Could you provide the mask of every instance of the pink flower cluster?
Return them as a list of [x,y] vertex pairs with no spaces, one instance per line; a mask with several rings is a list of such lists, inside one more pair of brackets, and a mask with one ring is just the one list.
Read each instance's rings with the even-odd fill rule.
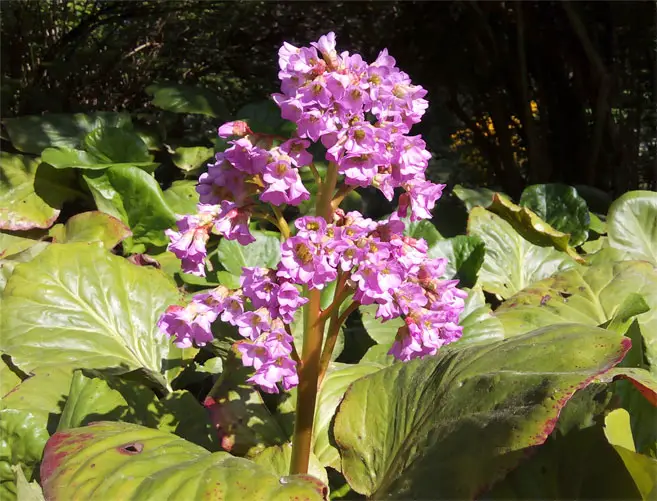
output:
[[299,232],[281,245],[282,254],[277,276],[314,288],[320,289],[337,278],[339,272],[348,274],[347,284],[354,291],[353,300],[363,305],[378,304],[376,316],[384,321],[403,316],[407,325],[401,330],[390,352],[402,361],[436,353],[441,346],[461,337],[462,328],[458,326],[458,317],[463,309],[466,293],[456,288],[457,281],[439,280],[445,271],[446,259],[428,259],[426,241],[403,236],[404,223],[395,216],[379,223],[365,218],[358,212],[345,213],[338,209],[335,214],[333,224],[327,224],[322,218],[302,217],[294,222]]
[[[272,96],[281,109],[283,118],[296,122],[299,137],[321,142],[327,149],[326,159],[338,165],[338,172],[344,176],[346,184],[363,187],[374,185],[391,201],[396,187],[401,187],[407,192],[406,203],[399,210],[405,215],[410,207],[412,220],[429,218],[431,210],[442,193],[443,185],[436,185],[426,180],[424,174],[431,156],[420,136],[407,136],[413,124],[419,122],[429,103],[424,98],[426,91],[420,86],[413,85],[408,75],[397,68],[394,59],[384,49],[373,63],[367,64],[359,54],[337,53],[335,35],[332,31],[310,47],[298,48],[286,42],[279,52],[280,77],[282,93]],[[375,124],[368,121],[368,113],[376,119]]]
[[244,365],[255,368],[255,373],[248,381],[271,393],[278,393],[278,382],[286,391],[298,384],[296,363],[291,357],[293,350],[293,339],[287,327],[294,319],[295,312],[308,300],[300,296],[299,290],[292,283],[279,279],[272,270],[260,268],[244,268],[240,289],[233,291],[221,286],[206,293],[196,295],[186,307],[175,305],[169,307],[159,320],[158,326],[161,331],[174,338],[177,346],[184,348],[194,345],[203,346],[214,339],[210,325],[219,318],[236,327],[245,340],[236,344],[236,349],[240,352]]
[[182,260],[183,272],[205,275],[206,244],[211,231],[246,246],[255,240],[249,229],[250,219],[264,203],[275,206],[300,204],[311,196],[300,179],[299,169],[313,162],[307,150],[313,142],[321,141],[326,150],[326,159],[335,165],[345,184],[359,187],[376,186],[391,200],[396,188],[402,188],[398,211],[389,218],[378,222],[363,217],[360,213],[336,210],[330,223],[319,217],[301,217],[295,221],[296,233],[281,244],[281,259],[276,269],[244,268],[238,291],[220,287],[194,297],[186,307],[172,305],[158,322],[160,330],[175,338],[178,347],[202,346],[212,340],[211,324],[219,319],[236,327],[244,339],[236,345],[244,364],[256,370],[250,381],[268,392],[279,392],[278,383],[286,390],[298,384],[294,345],[290,327],[300,307],[308,301],[300,295],[301,286],[317,290],[338,279],[358,305],[377,305],[376,317],[384,321],[402,317],[404,322],[389,353],[403,361],[436,353],[440,347],[461,337],[462,329],[457,325],[466,294],[456,287],[457,281],[442,281],[446,260],[427,257],[427,242],[404,236],[404,224],[400,218],[427,219],[444,188],[424,179],[430,156],[421,137],[408,135],[413,124],[419,122],[427,107],[424,88],[412,85],[409,76],[395,67],[395,61],[385,50],[369,65],[358,54],[336,53],[334,33],[330,33],[309,47],[297,48],[287,43],[279,50],[281,93],[273,96],[284,118],[297,123],[297,136],[275,145],[273,136],[254,133],[245,122],[230,122],[219,127],[219,136],[232,139],[227,147],[200,177],[197,190],[201,198],[197,214],[186,216],[177,221],[177,231],[168,230],[171,251]]

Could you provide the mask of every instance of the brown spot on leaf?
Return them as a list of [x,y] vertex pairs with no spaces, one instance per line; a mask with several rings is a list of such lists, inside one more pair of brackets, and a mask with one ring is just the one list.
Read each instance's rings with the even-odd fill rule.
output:
[[122,445],[116,448],[120,454],[131,455],[136,455],[142,452],[144,447],[143,443],[139,442],[133,442],[126,444]]

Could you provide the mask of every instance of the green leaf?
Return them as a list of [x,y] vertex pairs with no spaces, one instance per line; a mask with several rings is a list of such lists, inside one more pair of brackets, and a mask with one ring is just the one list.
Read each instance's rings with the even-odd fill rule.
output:
[[463,327],[463,333],[461,338],[456,341],[456,346],[460,346],[473,343],[487,343],[504,339],[504,329],[499,319],[497,319],[491,310],[490,306],[486,304],[483,293],[480,287],[476,287],[469,292],[468,298],[466,298],[464,309],[459,318],[459,325]]
[[176,148],[172,157],[172,161],[177,167],[186,172],[195,170],[205,166],[214,156],[214,148],[199,146],[193,147],[180,147]]
[[533,244],[538,246],[545,247],[551,246],[558,250],[563,251],[575,260],[584,263],[583,259],[569,243],[570,235],[557,230],[544,221],[536,214],[528,208],[514,204],[510,199],[503,195],[499,194],[495,194],[492,203],[489,208],[490,211],[500,216],[512,226],[521,236]]
[[403,220],[405,224],[405,228],[404,235],[417,239],[424,239],[427,243],[428,247],[431,248],[438,242],[443,240],[442,236],[433,224],[427,220],[422,220],[415,222],[411,222],[408,218]]
[[242,267],[263,267],[274,268],[280,260],[280,238],[278,233],[271,232],[251,231],[256,241],[246,246],[242,246],[236,241],[223,238],[220,242],[218,248],[218,256],[221,263],[226,270],[233,275],[239,277],[242,275]]
[[468,235],[477,236],[485,243],[485,251],[484,262],[479,272],[478,284],[482,286],[484,290],[506,298],[535,282],[562,270],[573,267],[577,264],[565,254],[550,247],[541,247],[531,243],[518,234],[508,222],[495,214],[480,207],[476,207],[471,211],[468,223]]
[[27,249],[17,254],[15,254],[5,259],[0,259],[0,291],[4,290],[7,282],[17,265],[24,262],[28,262],[50,245],[50,243],[39,241]]
[[249,369],[241,366],[241,362],[230,356],[224,367],[224,371],[204,402],[204,406],[208,409],[211,419],[215,426],[222,449],[239,456],[253,457],[268,447],[285,443],[288,439],[283,430],[265,405],[259,392],[252,384],[245,382],[250,373]]
[[[560,322],[574,322],[590,325],[603,325],[618,314],[623,303],[635,294],[640,294],[650,310],[637,316],[643,335],[647,358],[654,372],[657,368],[657,272],[650,263],[626,261],[618,263],[608,262],[585,268],[577,268],[560,273],[533,284],[528,288],[509,298],[495,312],[495,316],[502,322],[507,337],[519,334],[541,327]],[[626,312],[623,316],[625,322],[629,318]]]
[[73,217],[69,218],[65,225],[57,225],[51,229],[50,233],[53,238],[53,242],[58,243],[92,242],[99,241],[109,250],[113,249],[116,245],[133,234],[129,228],[119,220],[105,213],[96,211],[92,211],[74,215]]
[[178,301],[178,293],[172,282],[158,270],[134,265],[122,258],[111,254],[98,244],[52,244],[31,262],[21,264],[11,276],[3,294],[1,328],[3,333],[0,349],[11,355],[16,365],[23,371],[29,371],[38,366],[72,363],[81,368],[112,368],[120,373],[142,368],[166,385],[162,375],[166,370],[170,380],[176,375],[184,361],[184,352],[172,345],[169,339],[157,329],[156,322],[166,307]]
[[18,501],[45,501],[42,490],[37,482],[28,482],[19,464],[13,469],[16,473],[16,491]]
[[145,89],[147,94],[151,96],[153,105],[166,111],[177,113],[184,113],[201,114],[217,118],[223,118],[227,117],[227,110],[224,101],[213,92],[206,88],[186,85],[172,82],[164,82],[159,84],[152,84]]
[[162,400],[158,399],[151,389],[139,384],[116,377],[108,376],[92,371],[79,371],[75,372],[72,380],[68,398],[56,431],[79,427],[100,420],[123,421],[174,433],[192,442],[211,450],[219,450],[215,434],[205,410],[188,391],[176,391],[169,394]]
[[323,500],[328,488],[312,477],[302,476],[277,477],[267,469],[248,460],[234,457],[225,452],[213,453],[171,434],[127,423],[100,422],[89,426],[57,433],[47,444],[41,470],[42,484],[46,497],[51,500],[86,499],[121,499],[126,501],[152,499],[178,499],[275,500],[294,499]]
[[588,236],[588,230],[590,223],[589,211],[586,201],[578,195],[577,190],[570,185],[556,184],[541,184],[529,186],[524,190],[520,199],[520,205],[528,208],[555,229],[561,232],[570,234],[570,245],[578,246],[585,242]]
[[518,500],[537,499],[641,499],[640,491],[615,449],[607,443],[600,425],[574,431],[563,437],[550,438],[545,444],[537,448],[529,458],[501,482],[493,487],[492,491],[482,499]]
[[604,432],[607,439],[619,455],[641,494],[642,499],[653,499],[657,492],[657,459],[636,453],[630,425],[630,417],[625,409],[616,409],[605,417]]
[[360,378],[380,370],[383,366],[376,363],[361,363],[354,365],[342,364],[333,362],[329,368],[320,388],[316,404],[313,434],[313,452],[322,466],[330,466],[339,471],[341,469],[339,452],[332,442],[331,433],[332,420],[339,405],[349,385]]
[[35,191],[35,178],[40,163],[39,159],[20,155],[11,154],[3,151],[0,155],[0,229],[11,230],[27,230],[33,228],[49,228],[58,217],[61,205],[54,207],[50,205],[40,196]]
[[589,225],[589,229],[594,232],[600,235],[603,235],[607,233],[607,223],[601,220],[599,216],[592,212],[589,212],[589,217],[590,221]]
[[103,172],[84,173],[84,177],[96,202],[98,209],[119,219],[129,226],[133,234],[130,244],[143,244],[155,246],[164,246],[168,244],[168,239],[163,230],[173,227],[176,222],[176,216],[168,204],[158,183],[151,175],[136,167],[112,167]]
[[199,195],[196,190],[197,181],[186,181],[174,181],[170,188],[163,192],[164,199],[171,210],[176,214],[181,215],[192,214],[197,212],[197,205],[199,202]]
[[578,388],[585,387],[592,378],[607,371],[620,361],[630,346],[616,333],[593,327],[562,324],[538,330],[522,336],[486,345],[476,345],[458,349],[443,349],[437,356],[388,367],[355,382],[348,390],[336,415],[333,431],[342,459],[343,473],[354,490],[370,497],[471,499],[518,464],[528,447],[543,443],[554,427],[560,410]]
[[104,169],[113,166],[117,167],[124,166],[139,166],[151,171],[158,165],[153,162],[153,157],[149,154],[147,146],[137,133],[122,128],[101,126],[88,133],[83,140],[83,150],[66,147],[45,149],[42,154],[42,160],[58,169],[76,168],[94,170]]
[[459,236],[439,241],[433,246],[429,248],[428,256],[434,258],[439,257],[443,257],[447,259],[447,264],[445,274],[447,278],[455,278],[459,280],[459,286],[471,287],[476,283],[478,272],[484,262],[485,252],[485,244],[479,237],[473,236],[459,235]]
[[460,185],[455,185],[452,191],[465,205],[469,213],[474,207],[481,206],[479,207],[487,208],[492,204],[495,191],[485,188],[471,189],[465,188]]
[[133,165],[144,162],[152,162],[153,158],[149,153],[146,143],[136,133],[121,128],[100,126],[86,135],[83,141],[84,149],[88,152],[107,163],[127,163]]
[[45,444],[54,429],[69,388],[73,369],[69,366],[52,366],[47,368],[37,368],[33,375],[21,383],[2,399],[2,406],[0,410],[0,497],[12,496],[16,494],[15,475],[11,468],[12,465],[21,465],[29,478],[41,458]]
[[104,112],[98,112],[87,114],[48,114],[41,116],[25,116],[3,120],[13,145],[20,151],[39,155],[46,147],[61,147],[76,148],[80,147],[84,136],[99,126],[116,127],[132,130],[132,125],[130,115],[126,113]]
[[404,323],[400,317],[383,322],[375,317],[379,305],[373,304],[372,305],[360,306],[359,309],[363,326],[370,337],[378,344],[391,345],[394,341],[398,330]]
[[[253,458],[253,462],[268,469],[270,473],[274,474],[280,477],[288,475],[290,470],[292,451],[292,444],[289,442],[281,445],[273,446],[267,448]],[[308,474],[313,476],[326,485],[328,485],[328,478],[326,470],[319,461],[315,455],[311,452],[309,460],[308,470]]]
[[254,132],[264,134],[278,134],[285,131],[285,126],[290,123],[282,118],[280,110],[276,104],[271,100],[267,99],[261,101],[250,103],[241,108],[236,114],[237,119],[246,121]]
[[610,246],[624,253],[626,259],[647,260],[657,267],[657,193],[648,191],[633,191],[624,194],[615,201],[610,208],[607,219],[609,243]]
[[0,258],[5,259],[21,253],[33,246],[39,243],[41,239],[45,237],[47,233],[38,229],[34,230],[21,232],[0,231]]

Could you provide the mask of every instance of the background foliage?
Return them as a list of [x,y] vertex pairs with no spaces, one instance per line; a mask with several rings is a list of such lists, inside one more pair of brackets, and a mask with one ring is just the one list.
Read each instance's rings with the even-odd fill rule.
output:
[[[415,81],[428,89],[432,107],[421,128],[435,156],[433,178],[496,187],[516,197],[527,184],[554,182],[595,187],[615,197],[630,189],[657,189],[655,94],[655,4],[651,2],[285,2],[151,1],[135,2],[86,0],[37,2],[17,0],[2,6],[2,117],[51,112],[132,111],[140,122],[166,127],[170,135],[188,140],[216,124],[207,115],[235,114],[243,105],[265,98],[277,86],[276,69],[270,59],[284,40],[301,44],[333,29],[341,45],[370,59],[385,46]],[[220,98],[209,104],[211,111],[204,116],[163,116],[149,105],[149,85],[166,82],[206,87]]]

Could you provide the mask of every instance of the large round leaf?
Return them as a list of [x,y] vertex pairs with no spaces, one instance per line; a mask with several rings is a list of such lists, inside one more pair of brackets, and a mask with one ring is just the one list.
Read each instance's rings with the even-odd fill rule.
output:
[[78,499],[96,499],[147,500],[168,499],[265,500],[283,500],[294,499],[323,500],[327,492],[326,486],[310,476],[292,476],[280,477],[271,473],[267,468],[225,452],[213,453],[169,433],[125,423],[99,422],[88,426],[57,433],[47,443],[41,468],[41,479],[46,498],[52,501]]
[[624,252],[626,257],[630,259],[647,260],[657,266],[657,193],[648,191],[632,191],[621,196],[611,206],[607,218],[609,242],[610,246]]
[[20,151],[39,155],[46,147],[63,147],[76,148],[80,146],[84,136],[93,130],[100,126],[118,127],[130,130],[132,126],[130,115],[126,113],[104,112],[97,112],[89,114],[48,114],[41,116],[25,116],[3,120],[13,145]]
[[589,211],[585,200],[579,196],[576,189],[570,186],[562,184],[541,184],[530,186],[523,191],[519,204],[530,209],[555,229],[564,233],[570,234],[570,245],[577,246],[586,241],[590,222]]
[[520,235],[507,221],[487,210],[476,206],[471,212],[468,222],[468,234],[478,236],[485,244],[485,253],[483,265],[479,271],[479,278],[478,283],[487,291],[506,298],[523,289],[536,281],[552,275],[558,271],[573,267],[577,264],[564,253],[560,252],[553,248],[534,245]]
[[58,217],[60,210],[50,205],[40,196],[35,191],[35,181],[36,173],[40,163],[39,158],[35,159],[27,156],[0,152],[0,229],[15,230],[27,230],[33,228],[49,228]]
[[10,278],[3,294],[1,328],[3,334],[0,348],[11,355],[16,365],[24,371],[29,371],[38,366],[70,363],[82,368],[111,367],[123,372],[141,368],[159,380],[166,369],[182,365],[183,351],[172,345],[169,339],[158,331],[156,322],[165,308],[179,299],[178,292],[172,282],[158,270],[137,266],[120,257],[111,254],[99,244],[79,244],[52,244],[32,261],[19,265]]
[[95,170],[103,169],[113,166],[139,166],[147,170],[152,170],[158,165],[153,162],[153,157],[149,154],[147,146],[137,133],[121,128],[100,126],[85,136],[83,143],[84,150],[65,147],[45,149],[42,154],[42,160],[58,169],[77,168]]
[[591,379],[617,365],[629,348],[629,342],[617,334],[599,328],[561,323],[507,340],[457,349],[445,349],[437,356],[385,368],[352,384],[336,414],[333,433],[342,457],[343,473],[352,487],[360,493],[376,498],[470,499],[501,477],[521,460],[526,448],[543,443],[554,427],[560,410],[578,388],[586,386]]
[[164,246],[169,242],[163,230],[173,227],[176,221],[176,216],[165,200],[163,193],[158,183],[151,175],[139,168],[128,166],[124,167],[111,167],[105,171],[85,173],[84,177],[96,202],[98,209],[111,215],[127,223],[133,233],[130,244],[150,244],[154,246]]
[[603,263],[586,268],[572,269],[535,283],[507,300],[493,314],[503,323],[506,336],[512,336],[558,322],[574,322],[590,325],[599,325],[611,320],[629,296],[640,293],[650,310],[636,317],[640,324],[646,351],[646,356],[655,375],[657,368],[657,272],[650,263],[629,261],[617,263]]

